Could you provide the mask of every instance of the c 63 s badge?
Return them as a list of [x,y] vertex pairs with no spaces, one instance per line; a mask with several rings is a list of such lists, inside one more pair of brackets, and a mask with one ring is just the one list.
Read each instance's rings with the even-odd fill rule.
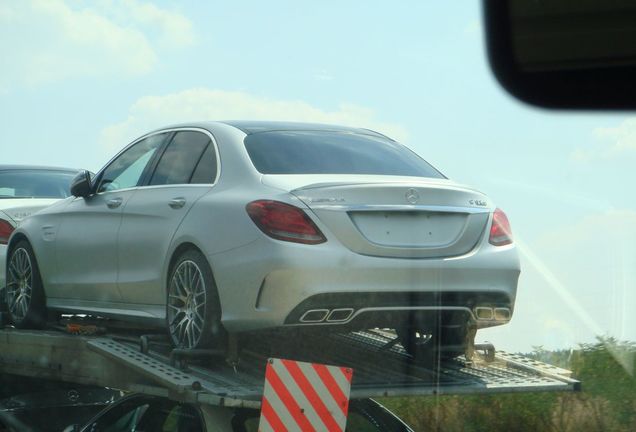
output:
[[469,200],[469,204],[473,205],[478,206],[484,207],[487,206],[487,202],[482,200]]

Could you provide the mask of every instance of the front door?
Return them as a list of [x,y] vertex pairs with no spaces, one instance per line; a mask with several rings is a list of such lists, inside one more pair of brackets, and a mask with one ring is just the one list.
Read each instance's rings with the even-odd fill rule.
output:
[[123,212],[159,148],[166,138],[165,134],[151,136],[132,145],[111,162],[96,178],[95,193],[87,198],[76,198],[65,210],[64,217],[58,231],[56,243],[57,270],[50,297],[67,298],[100,302],[117,302],[122,300],[117,287],[117,239]]

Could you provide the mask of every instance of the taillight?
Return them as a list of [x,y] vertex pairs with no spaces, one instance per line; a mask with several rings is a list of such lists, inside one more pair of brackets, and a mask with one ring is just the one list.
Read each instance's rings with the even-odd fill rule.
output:
[[11,234],[14,230],[15,229],[13,225],[12,225],[8,222],[4,220],[0,219],[0,244],[4,244],[6,245]]
[[511,244],[513,242],[510,224],[506,215],[502,210],[497,208],[494,212],[490,232],[489,242],[493,245],[500,246]]
[[271,237],[280,240],[308,244],[317,244],[325,242],[327,240],[319,229],[302,209],[296,207],[285,203],[271,200],[259,200],[248,203],[246,207],[247,212],[256,225],[266,234]]

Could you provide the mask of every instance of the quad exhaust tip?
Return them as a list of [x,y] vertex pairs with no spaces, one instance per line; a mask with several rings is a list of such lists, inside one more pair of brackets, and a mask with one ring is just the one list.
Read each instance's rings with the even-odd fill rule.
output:
[[308,323],[316,323],[323,322],[329,313],[330,311],[327,309],[313,309],[309,310],[302,315],[299,322]]
[[489,307],[476,307],[475,310],[475,314],[478,320],[492,320],[494,316],[494,313],[493,308]]
[[495,308],[494,310],[494,314],[495,320],[502,321],[509,320],[511,317],[511,312],[509,308]]
[[354,308],[338,308],[333,310],[327,309],[312,309],[305,312],[298,321],[305,323],[319,323],[323,322],[334,323],[340,323],[348,321],[354,313]]
[[493,321],[491,320],[500,321],[506,321],[510,320],[511,316],[511,312],[510,308],[500,307],[494,308],[490,307],[481,306],[474,309],[474,314],[478,320]]
[[354,311],[352,308],[342,308],[338,309],[333,309],[327,318],[327,322],[344,322],[350,319]]

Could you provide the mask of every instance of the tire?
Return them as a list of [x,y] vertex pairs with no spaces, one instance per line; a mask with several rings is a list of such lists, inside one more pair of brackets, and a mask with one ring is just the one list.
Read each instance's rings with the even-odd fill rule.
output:
[[428,330],[409,328],[396,329],[398,340],[407,352],[419,363],[430,366],[439,363],[440,361],[452,359],[465,354],[468,343],[469,333],[466,325],[437,325]]
[[166,312],[168,333],[174,346],[182,349],[225,348],[227,337],[221,323],[221,309],[217,290],[210,267],[206,259],[198,250],[190,249],[179,255],[170,269],[167,285],[167,295]]
[[25,240],[21,240],[12,248],[7,262],[6,279],[6,304],[10,321],[16,328],[41,328],[45,325],[47,316],[45,295],[38,266],[31,245]]

